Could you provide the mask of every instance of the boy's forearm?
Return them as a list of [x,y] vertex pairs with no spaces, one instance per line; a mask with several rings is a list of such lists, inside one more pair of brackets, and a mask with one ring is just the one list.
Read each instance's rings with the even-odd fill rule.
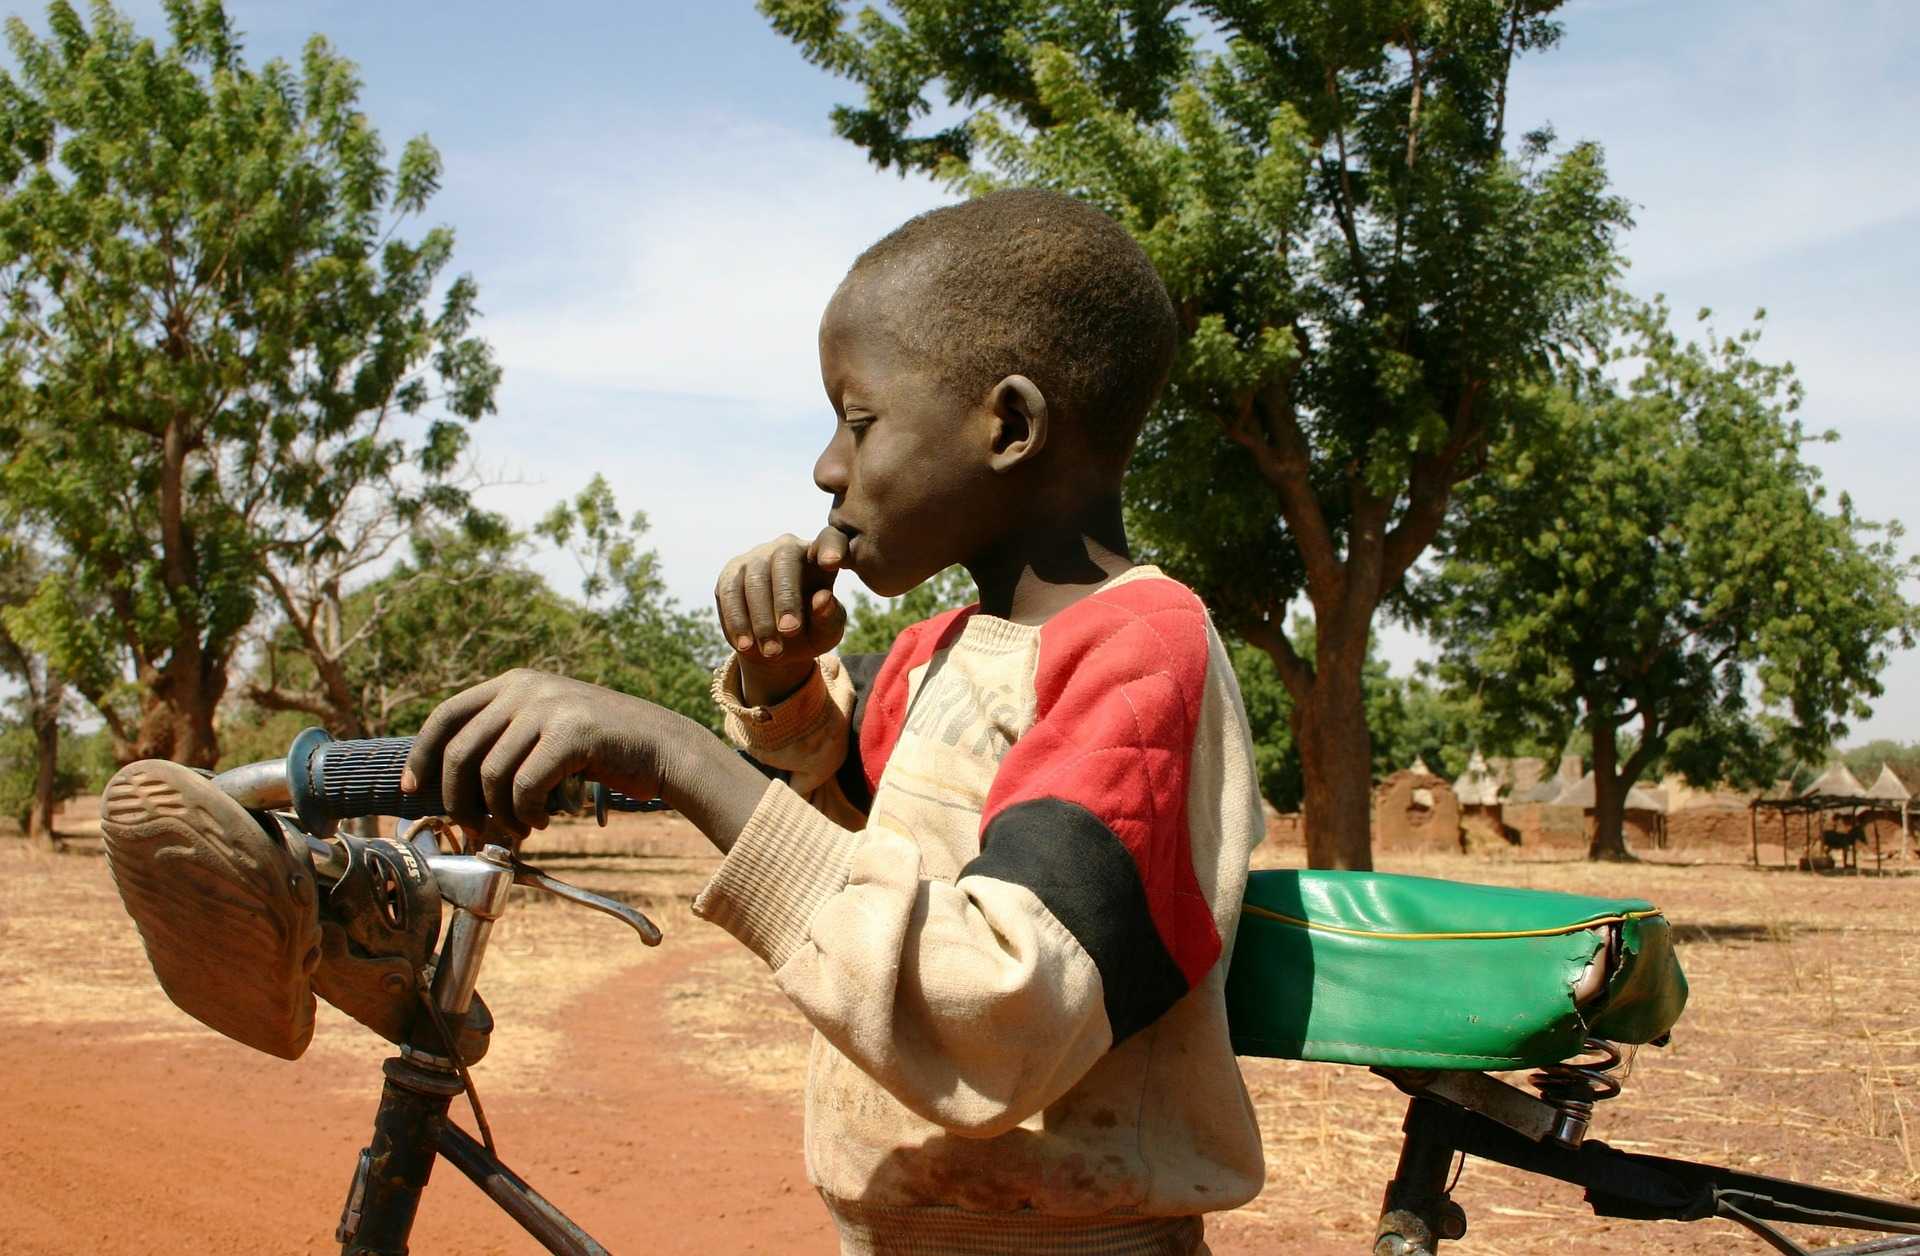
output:
[[661,709],[662,725],[657,742],[661,749],[661,798],[701,830],[721,853],[729,852],[769,786],[766,776],[708,730],[690,719]]

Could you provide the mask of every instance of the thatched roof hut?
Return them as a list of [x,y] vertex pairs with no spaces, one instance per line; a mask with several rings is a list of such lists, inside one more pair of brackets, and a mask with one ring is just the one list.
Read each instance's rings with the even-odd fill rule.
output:
[[1882,770],[1872,786],[1865,791],[1863,797],[1896,805],[1909,802],[1912,797],[1912,793],[1887,764],[1883,763]]
[[1864,799],[1868,791],[1842,761],[1834,760],[1814,782],[1800,792],[1802,798],[1821,796],[1839,799],[1857,798]]

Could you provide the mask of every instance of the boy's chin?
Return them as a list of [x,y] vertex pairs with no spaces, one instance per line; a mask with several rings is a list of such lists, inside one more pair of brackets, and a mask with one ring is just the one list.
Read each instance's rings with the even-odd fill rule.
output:
[[851,565],[853,571],[874,594],[887,598],[896,598],[913,590],[937,573],[920,574],[890,570],[880,565],[859,563],[857,558]]

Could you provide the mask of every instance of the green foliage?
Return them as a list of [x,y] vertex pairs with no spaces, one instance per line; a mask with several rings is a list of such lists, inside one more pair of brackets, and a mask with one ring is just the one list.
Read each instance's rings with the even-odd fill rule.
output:
[[[1308,754],[1340,798],[1310,808],[1334,845],[1308,832],[1311,855],[1363,867],[1367,834],[1363,783],[1352,778],[1369,756],[1354,698],[1375,608],[1401,598],[1405,575],[1440,530],[1454,485],[1472,473],[1490,441],[1531,420],[1526,389],[1600,337],[1594,309],[1619,265],[1614,239],[1629,223],[1628,203],[1610,193],[1597,145],[1558,146],[1544,129],[1507,141],[1507,82],[1516,57],[1557,43],[1556,0],[1279,0],[1107,5],[1084,0],[901,0],[851,16],[838,0],[760,0],[759,10],[814,63],[855,83],[865,100],[833,111],[833,127],[883,167],[931,173],[973,193],[1010,183],[1051,187],[1100,205],[1137,238],[1168,284],[1184,333],[1168,393],[1142,435],[1127,485],[1129,530],[1147,554],[1201,592],[1223,625],[1268,648],[1294,701],[1316,705]],[[1283,632],[1288,607],[1304,591],[1316,615],[1319,654],[1297,657]],[[938,95],[962,121],[921,132]]]
[[605,479],[598,474],[572,501],[557,504],[535,528],[537,534],[574,555],[583,573],[582,639],[561,669],[579,678],[643,697],[718,729],[720,717],[710,693],[711,673],[727,649],[709,618],[680,611],[666,590],[655,551],[641,547],[649,524],[643,511],[624,518]]
[[445,480],[465,446],[464,424],[490,411],[498,373],[486,344],[470,334],[477,290],[466,276],[445,280],[454,237],[442,226],[409,239],[396,228],[422,211],[437,187],[441,161],[424,136],[409,141],[392,164],[359,103],[354,67],[315,36],[296,67],[274,60],[256,70],[243,63],[239,38],[218,0],[165,0],[169,42],[162,48],[102,0],[83,18],[64,0],[54,2],[44,38],[16,17],[5,24],[16,70],[0,74],[0,504],[43,525],[71,560],[71,572],[43,587],[26,620],[33,638],[107,718],[123,751],[212,762],[211,713],[243,631],[253,619],[273,566],[322,561],[340,545],[340,520],[371,499],[413,520],[465,509],[464,495]]
[[[1888,766],[1910,789],[1920,782],[1920,743],[1902,743],[1888,739],[1877,739],[1842,751],[1840,758],[1865,786],[1871,787],[1880,773],[1882,766]],[[1811,769],[1816,772],[1821,769],[1817,766]]]
[[[1509,753],[1516,748],[1493,737],[1468,702],[1437,683],[1421,669],[1406,677],[1397,677],[1370,646],[1363,673],[1364,699],[1373,745],[1371,776],[1378,781],[1422,758],[1435,773],[1450,780],[1463,772],[1473,748]],[[1299,810],[1304,799],[1304,773],[1291,721],[1294,704],[1268,652],[1242,642],[1232,642],[1228,650],[1249,719],[1262,795],[1280,811]],[[1293,649],[1307,655],[1314,651],[1312,622],[1297,618],[1291,632]],[[1524,742],[1518,750],[1537,754],[1536,746]]]
[[[0,817],[11,819],[24,830],[34,803],[38,766],[37,740],[31,723],[16,719],[0,720]],[[62,737],[55,770],[53,801],[56,805],[88,789],[92,780],[91,765],[83,754],[87,747],[70,737]]]
[[977,593],[967,572],[962,567],[954,566],[936,575],[902,596],[879,601],[857,592],[851,595],[848,606],[849,624],[838,652],[847,654],[886,653],[903,629],[946,610],[968,605],[977,600]]
[[1881,690],[1878,678],[1890,646],[1911,646],[1920,619],[1900,588],[1920,570],[1897,554],[1898,527],[1862,521],[1844,494],[1833,504],[1801,449],[1814,439],[1795,416],[1803,396],[1791,369],[1755,358],[1758,329],[1686,344],[1670,329],[1664,306],[1622,305],[1615,363],[1638,371],[1622,385],[1594,372],[1575,390],[1544,391],[1533,401],[1543,420],[1495,445],[1488,472],[1467,493],[1453,558],[1438,575],[1439,622],[1449,673],[1476,691],[1482,711],[1556,741],[1578,722],[1592,736],[1596,766],[1617,755],[1623,785],[1659,761],[1696,782],[1770,783],[1786,757],[1818,759]]
[[353,645],[331,661],[343,698],[319,675],[294,626],[281,622],[269,636],[245,687],[246,703],[259,713],[283,713],[271,722],[257,715],[226,720],[227,735],[253,724],[223,763],[281,755],[298,727],[318,723],[338,735],[383,736],[410,734],[438,702],[464,688],[519,665],[558,669],[589,635],[579,608],[557,594],[525,563],[523,541],[507,530],[422,529],[414,539],[410,554],[385,575],[346,595],[340,602],[338,632]]
[[1291,724],[1293,701],[1267,652],[1237,641],[1229,644],[1229,655],[1241,692],[1253,740],[1256,772],[1262,796],[1277,809],[1286,813],[1300,810],[1305,791],[1301,760]]
[[[1187,331],[1171,395],[1142,448],[1132,485],[1136,525],[1223,612],[1269,621],[1307,581],[1297,546],[1276,515],[1279,461],[1310,465],[1319,507],[1340,544],[1356,495],[1391,500],[1433,459],[1450,465],[1509,417],[1508,394],[1568,348],[1591,343],[1590,304],[1616,269],[1613,235],[1628,222],[1626,202],[1607,193],[1598,149],[1580,144],[1554,155],[1549,134],[1529,135],[1515,156],[1504,150],[1504,89],[1513,56],[1557,42],[1551,2],[1361,5],[1323,1],[1124,5],[1015,0],[983,6],[907,0],[851,18],[832,0],[761,0],[760,10],[813,61],[863,87],[865,105],[835,110],[834,127],[883,166],[934,173],[974,192],[1009,183],[1055,187],[1099,204],[1136,235],[1166,280]],[[969,114],[964,125],[916,136],[935,89]]]
[[[298,733],[308,727],[326,724],[311,713],[296,711],[266,711],[242,700],[230,705],[219,727],[221,756],[216,765],[218,771],[251,763],[284,757]],[[409,732],[411,728],[399,727],[388,731]]]

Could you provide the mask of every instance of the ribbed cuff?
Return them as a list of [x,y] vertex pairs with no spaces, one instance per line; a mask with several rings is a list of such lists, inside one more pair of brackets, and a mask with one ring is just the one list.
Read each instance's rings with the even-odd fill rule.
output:
[[838,659],[831,655],[820,657],[806,681],[793,693],[776,704],[749,706],[742,700],[738,658],[736,654],[715,670],[711,690],[713,700],[724,713],[727,736],[735,745],[750,752],[759,751],[774,752],[812,733],[824,721],[836,713],[822,669],[829,667],[838,668]]
[[810,920],[821,904],[846,886],[852,858],[861,841],[860,835],[832,823],[783,783],[773,780],[716,873],[693,902],[693,914],[726,929],[777,971],[807,939]]

